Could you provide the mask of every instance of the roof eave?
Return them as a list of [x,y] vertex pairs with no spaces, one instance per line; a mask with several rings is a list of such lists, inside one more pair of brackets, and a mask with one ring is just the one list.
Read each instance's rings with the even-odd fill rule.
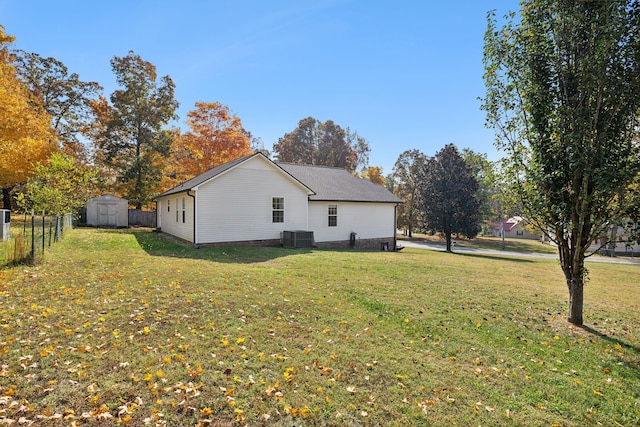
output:
[[403,204],[404,202],[400,200],[399,201],[379,200],[368,200],[346,199],[324,198],[317,199],[319,198],[310,198],[309,201],[316,202],[337,202],[360,203],[376,203],[399,204]]

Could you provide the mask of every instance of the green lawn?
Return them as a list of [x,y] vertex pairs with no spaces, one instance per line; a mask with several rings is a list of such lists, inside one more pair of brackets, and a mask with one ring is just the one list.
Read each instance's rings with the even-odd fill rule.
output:
[[[496,250],[503,250],[511,252],[531,252],[557,254],[557,247],[547,244],[543,244],[538,240],[509,238],[503,239],[496,237],[486,237],[480,236],[473,239],[467,239],[463,237],[454,239],[455,243],[454,247],[461,247]],[[414,234],[411,240],[424,241],[437,244],[445,245],[446,243],[443,237],[436,235]],[[405,237],[400,236],[400,240],[405,239]]]
[[195,248],[174,244],[149,231],[77,229],[68,232],[37,267],[20,266],[0,271],[0,424],[34,421],[34,425],[109,425],[392,425],[500,425],[527,426],[640,425],[640,278],[637,265],[589,264],[590,280],[585,293],[585,328],[570,327],[565,320],[567,293],[557,261],[457,254],[407,248],[400,252],[367,252],[265,248]]

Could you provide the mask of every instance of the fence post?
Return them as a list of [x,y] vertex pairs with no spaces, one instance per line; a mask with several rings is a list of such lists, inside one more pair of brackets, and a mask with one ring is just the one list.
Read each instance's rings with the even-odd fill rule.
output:
[[35,258],[35,217],[34,212],[32,209],[31,220],[31,252],[32,260],[36,259]]
[[45,236],[45,212],[43,209],[42,216],[42,234],[43,232],[42,239],[42,251],[44,255],[45,249],[45,241],[46,243]]
[[59,215],[56,215],[56,222],[55,229],[54,242],[58,242],[60,238],[60,226]]

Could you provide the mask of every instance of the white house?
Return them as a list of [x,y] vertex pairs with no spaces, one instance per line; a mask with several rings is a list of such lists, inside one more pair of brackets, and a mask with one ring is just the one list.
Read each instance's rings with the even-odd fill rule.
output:
[[161,231],[197,245],[264,244],[279,244],[287,233],[306,231],[308,236],[312,231],[314,244],[321,247],[337,247],[382,248],[395,249],[396,207],[402,201],[383,187],[353,176],[343,168],[275,163],[259,152],[232,161],[209,170],[157,196],[157,226]]
[[87,202],[87,224],[100,227],[128,227],[128,200],[110,194],[106,194],[101,196],[93,198]]
[[535,239],[540,239],[541,236],[533,233],[526,228],[526,223],[522,217],[517,216],[507,219],[503,219],[494,226],[493,233],[493,237],[502,237],[503,232],[505,238]]
[[599,238],[594,241],[588,249],[589,252],[597,252],[603,255],[613,256],[617,255],[624,256],[637,256],[640,252],[640,244],[632,238],[624,228],[620,226],[614,226],[609,229],[607,233],[605,233]]

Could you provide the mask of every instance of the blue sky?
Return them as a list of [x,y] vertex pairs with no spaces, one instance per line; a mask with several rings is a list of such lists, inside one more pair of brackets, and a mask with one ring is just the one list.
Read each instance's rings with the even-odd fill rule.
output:
[[241,118],[244,126],[270,150],[277,139],[295,128],[299,120],[311,116],[322,121],[331,120],[364,136],[371,146],[370,165],[382,166],[384,175],[390,173],[400,153],[414,148],[432,156],[447,143],[487,154],[491,161],[500,158],[493,145],[493,131],[486,129],[478,97],[484,96],[482,53],[487,11],[495,8],[500,16],[518,8],[518,0],[461,0],[455,1],[413,0],[386,1],[370,0],[225,0],[198,1],[192,0],[122,0],[99,1],[1,0],[0,23],[16,40],[13,47],[58,59],[83,80],[101,83],[107,97],[117,88],[109,60],[115,56],[125,56],[131,50],[156,66],[159,76],[170,75],[176,86],[175,98],[180,102],[180,127],[196,101],[225,103]]

